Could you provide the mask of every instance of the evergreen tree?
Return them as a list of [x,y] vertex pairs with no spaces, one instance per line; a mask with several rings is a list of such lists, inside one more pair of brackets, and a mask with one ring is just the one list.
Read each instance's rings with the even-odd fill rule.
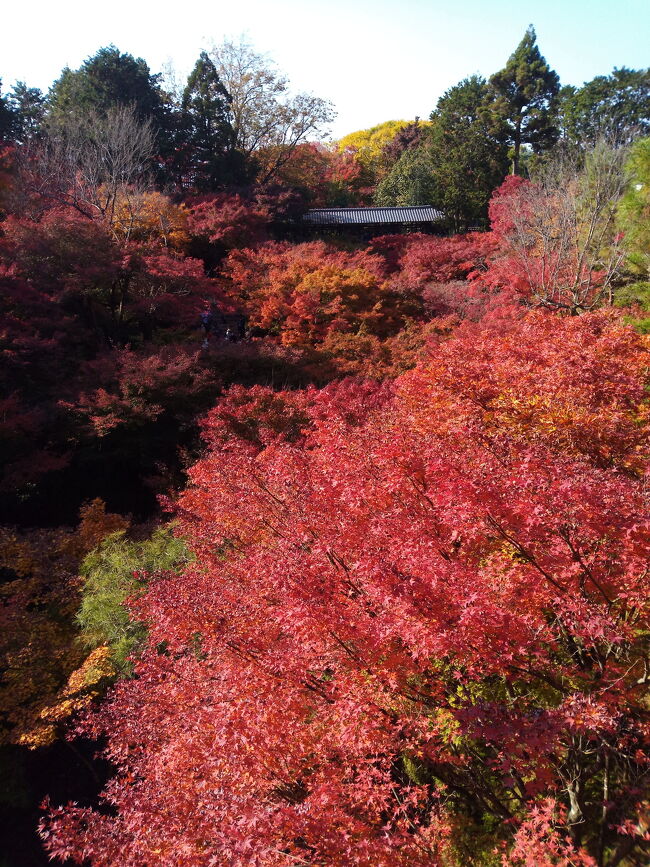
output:
[[433,174],[433,167],[427,150],[421,147],[405,150],[402,155],[387,176],[377,186],[374,197],[375,204],[382,206],[404,206],[436,203],[437,191]]
[[18,142],[23,142],[37,135],[42,128],[45,112],[45,99],[40,89],[27,87],[26,82],[19,81],[13,87],[9,97],[9,101],[15,115],[15,135]]
[[51,117],[55,118],[59,115],[92,111],[102,114],[115,105],[133,106],[140,120],[150,119],[160,126],[165,112],[165,97],[159,85],[160,75],[152,75],[146,62],[127,53],[123,54],[113,45],[99,49],[94,56],[87,59],[78,70],[64,69],[60,77],[53,85],[48,96]]
[[201,52],[185,88],[182,100],[181,145],[180,150],[186,157],[182,160],[184,172],[193,175],[193,185],[202,190],[215,190],[222,184],[228,174],[230,162],[229,155],[233,148],[234,140],[231,118],[231,97],[221,81],[214,64],[205,51]]
[[530,145],[536,154],[554,145],[559,134],[554,121],[554,115],[559,89],[559,76],[549,66],[537,47],[535,30],[531,24],[516,50],[510,57],[505,67],[490,78],[489,87],[491,98],[490,112],[493,124],[497,128],[505,122],[512,151],[512,174],[519,174],[521,145]]
[[563,137],[568,143],[584,146],[594,142],[603,135],[622,143],[627,142],[639,135],[647,135],[650,131],[650,69],[633,70],[623,67],[615,70],[608,76],[599,75],[579,88],[568,86],[561,89],[559,104],[559,121]]
[[15,117],[7,98],[2,96],[1,89],[1,79],[0,82],[0,143],[11,140],[13,136]]
[[435,203],[443,210],[456,231],[461,231],[472,225],[486,220],[488,203],[493,190],[501,183],[508,169],[507,132],[505,125],[488,121],[483,110],[488,94],[487,84],[481,76],[473,75],[447,91],[440,99],[436,109],[431,115],[432,125],[428,138],[427,149],[430,157],[436,191]]
[[650,136],[637,141],[631,149],[625,167],[628,180],[626,192],[619,204],[618,215],[618,226],[624,235],[624,243],[628,253],[628,267],[631,273],[646,283],[647,290],[650,294]]
[[464,80],[443,95],[432,113],[430,127],[423,128],[421,145],[406,149],[386,177],[377,187],[375,202],[381,205],[433,204],[443,210],[451,227],[458,233],[486,220],[488,203],[492,192],[502,181],[508,167],[506,125],[485,111],[488,92],[486,81],[477,74]]
[[151,74],[148,64],[141,58],[135,58],[130,54],[121,52],[113,45],[99,49],[94,56],[87,59],[78,70],[65,69],[49,91],[47,120],[50,131],[56,131],[79,122],[83,124],[85,116],[92,114],[102,117],[117,109],[132,109],[135,119],[144,124],[150,124],[156,141],[158,182],[163,183],[167,180],[166,173],[167,166],[174,160],[177,119],[170,109],[170,97],[160,87],[160,74]]

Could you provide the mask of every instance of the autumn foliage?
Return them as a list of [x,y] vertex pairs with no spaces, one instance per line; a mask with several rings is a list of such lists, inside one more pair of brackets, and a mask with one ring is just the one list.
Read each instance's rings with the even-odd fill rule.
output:
[[190,206],[188,219],[189,227],[193,235],[211,242],[221,244],[228,249],[248,244],[264,238],[270,215],[264,207],[254,202],[247,201],[239,195],[220,194],[220,195],[202,197]]
[[107,513],[103,501],[96,500],[82,506],[77,529],[35,530],[23,533],[0,527],[0,566],[3,582],[0,588],[2,637],[0,641],[0,665],[3,671],[0,693],[2,712],[0,720],[0,745],[19,744],[32,749],[50,744],[58,737],[74,713],[90,704],[114,673],[102,647],[93,647],[91,653],[78,639],[74,618],[81,599],[77,571],[83,558],[109,535],[125,529],[129,523],[119,516]]
[[281,341],[286,345],[314,346],[320,344],[334,333],[357,333],[361,331],[381,336],[398,331],[404,320],[400,313],[400,299],[392,295],[381,277],[382,260],[362,252],[348,254],[317,242],[302,245],[268,244],[255,250],[236,251],[229,258],[227,271],[245,305],[251,324],[280,335]]
[[[0,351],[2,359],[0,374],[0,441],[4,458],[0,472],[0,511],[19,519],[22,511],[48,520],[39,498],[47,496],[48,488],[60,487],[65,492],[81,488],[76,500],[57,508],[60,518],[76,516],[81,500],[98,492],[77,478],[92,479],[85,461],[96,464],[95,439],[101,426],[80,425],[79,420],[111,416],[110,428],[127,427],[136,418],[156,421],[164,410],[173,442],[168,444],[169,453],[178,450],[178,429],[194,420],[206,389],[214,396],[219,379],[199,358],[198,326],[200,313],[209,304],[229,305],[216,283],[207,277],[203,262],[183,253],[188,241],[186,212],[160,193],[135,193],[118,199],[113,222],[89,219],[71,208],[50,207],[34,217],[10,215],[2,223],[0,238]],[[191,410],[181,408],[183,387],[194,395]],[[109,463],[115,453],[105,441],[104,456]],[[147,461],[135,458],[142,469]]]
[[647,428],[644,385],[648,356],[642,339],[605,314],[564,319],[532,313],[495,329],[468,324],[392,385],[349,380],[307,393],[231,390],[205,420],[206,455],[195,465],[177,507],[179,527],[197,560],[180,574],[158,575],[131,610],[150,625],[149,643],[132,680],[119,683],[107,704],[83,723],[83,731],[106,734],[118,774],[104,793],[109,811],[72,807],[53,809],[42,833],[50,853],[98,865],[241,864],[615,864],[647,847],[647,805],[643,800],[648,724],[643,638],[647,629],[647,559],[650,536],[645,499]]
[[[475,75],[445,93],[429,122],[389,121],[326,145],[307,139],[332,112],[317,96],[288,94],[286,79],[249,45],[226,42],[202,54],[183,92],[170,93],[142,60],[105,47],[75,71],[66,68],[47,96],[19,81],[0,101],[0,779],[0,863],[53,861],[102,867],[646,867],[650,853],[648,654],[648,345],[642,317],[650,286],[641,280],[648,257],[641,152],[585,137],[618,102],[631,138],[648,77],[628,69],[598,95],[558,85],[529,31],[506,68],[487,82]],[[444,211],[443,221],[385,229],[367,223],[321,226],[303,218],[308,208],[352,208],[373,203],[430,204]],[[507,142],[529,177],[504,176]],[[487,229],[444,237],[451,225]],[[579,114],[594,114],[578,136]],[[564,145],[550,149],[561,126]]]

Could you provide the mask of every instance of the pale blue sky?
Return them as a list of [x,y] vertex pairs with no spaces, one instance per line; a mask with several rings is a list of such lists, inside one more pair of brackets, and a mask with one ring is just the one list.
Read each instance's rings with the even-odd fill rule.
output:
[[0,75],[5,93],[17,78],[46,90],[66,64],[76,68],[100,47],[113,43],[121,50],[145,58],[154,73],[171,59],[179,75],[186,76],[203,47],[245,33],[256,48],[272,56],[297,90],[307,90],[332,101],[339,115],[332,128],[335,137],[390,119],[427,117],[441,93],[475,71],[487,77],[502,67],[531,22],[535,25],[540,49],[565,84],[580,84],[619,65],[638,69],[650,66],[650,0],[543,0],[539,3],[511,0],[292,0],[117,0],[99,3],[88,0],[34,0],[22,3],[14,1],[4,7],[0,21]]

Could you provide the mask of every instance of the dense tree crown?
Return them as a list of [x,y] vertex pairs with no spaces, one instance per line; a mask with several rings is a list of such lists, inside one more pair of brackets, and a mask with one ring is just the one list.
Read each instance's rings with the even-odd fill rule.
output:
[[375,204],[390,206],[407,206],[413,204],[423,204],[438,203],[440,196],[440,191],[435,182],[433,168],[429,155],[424,148],[411,148],[405,150],[387,175],[377,186],[373,197]]
[[187,82],[182,99],[182,121],[179,139],[179,148],[188,152],[184,168],[195,176],[191,180],[199,190],[213,190],[226,180],[225,169],[228,153],[234,147],[234,133],[231,123],[231,107],[232,99],[222,83],[215,67],[206,52],[202,52]]
[[487,122],[483,110],[488,94],[486,82],[479,76],[472,76],[449,90],[442,96],[432,117],[432,128],[427,143],[433,170],[433,177],[437,192],[436,201],[448,217],[453,228],[458,231],[485,220],[487,202],[493,190],[498,186],[507,170],[506,129]]
[[491,193],[501,182],[507,170],[506,126],[486,110],[489,93],[485,80],[478,76],[472,76],[446,92],[440,99],[428,125],[414,125],[402,146],[397,139],[408,131],[407,127],[395,136],[395,147],[384,149],[385,158],[394,153],[396,160],[376,189],[374,199],[377,204],[404,205],[419,203],[435,203],[446,214],[450,228],[458,231],[487,223],[487,206]]
[[[337,144],[338,150],[343,153],[348,152],[352,154],[355,160],[359,162],[370,175],[376,184],[384,176],[388,167],[388,157],[386,150],[402,131],[411,125],[406,121],[388,121],[365,130],[361,130],[350,133],[339,140]],[[394,159],[398,158],[398,153]]]
[[563,136],[573,144],[589,143],[604,135],[608,135],[622,142],[639,135],[646,135],[650,130],[650,69],[632,70],[623,67],[606,76],[598,76],[580,88],[565,86],[560,93],[559,116]]
[[[462,329],[392,387],[348,381],[315,393],[233,389],[205,421],[208,451],[191,472],[191,485],[179,501],[180,528],[197,560],[180,575],[160,575],[130,610],[152,630],[134,680],[123,682],[89,727],[110,737],[109,754],[120,770],[107,792],[111,815],[74,807],[56,811],[47,836],[49,850],[98,864],[269,864],[390,865],[490,863],[490,848],[502,841],[503,864],[618,864],[621,853],[642,852],[646,726],[643,637],[647,603],[645,572],[649,529],[642,510],[645,428],[639,422],[647,354],[639,337],[600,315],[563,319],[539,313],[493,330]],[[568,793],[566,810],[556,801],[559,791]]]
[[496,120],[505,123],[512,149],[512,174],[519,174],[521,148],[523,144],[528,144],[537,152],[549,147],[556,140],[558,133],[553,116],[559,88],[559,77],[549,66],[537,47],[535,30],[531,26],[503,69],[492,76],[488,82],[493,102],[491,108]]
[[623,241],[630,255],[629,264],[639,279],[650,282],[650,136],[637,141],[631,149],[626,165],[628,184],[618,209],[619,227],[623,230],[624,236]]
[[49,100],[51,114],[55,117],[64,113],[92,110],[103,112],[116,105],[134,106],[140,119],[153,118],[160,119],[164,103],[164,97],[159,86],[159,76],[152,75],[146,62],[127,53],[122,53],[113,45],[101,49],[92,57],[87,59],[78,70],[65,69],[50,91]]
[[28,87],[24,82],[19,81],[13,87],[9,97],[9,103],[15,117],[14,126],[16,142],[23,143],[41,132],[46,110],[46,101],[40,89]]

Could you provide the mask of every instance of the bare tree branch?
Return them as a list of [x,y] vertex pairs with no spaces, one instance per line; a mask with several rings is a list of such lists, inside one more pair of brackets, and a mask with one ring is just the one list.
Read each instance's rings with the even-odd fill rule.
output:
[[22,168],[32,190],[45,197],[73,207],[90,218],[102,217],[111,225],[118,197],[134,190],[141,190],[146,186],[148,171],[155,152],[155,138],[150,121],[141,121],[132,107],[114,106],[104,114],[93,112],[69,115],[52,126],[46,139],[22,150]]
[[539,170],[532,183],[523,187],[513,196],[509,213],[511,227],[507,238],[510,250],[525,275],[535,301],[542,306],[576,312],[592,309],[603,302],[612,300],[612,288],[624,262],[624,252],[615,228],[616,209],[626,184],[624,165],[626,151],[601,140],[585,156],[581,167],[568,155],[559,154]]
[[294,95],[290,93],[288,80],[276,68],[272,61],[265,55],[255,52],[250,44],[243,40],[238,43],[227,41],[213,47],[210,54],[221,80],[232,98],[232,124],[235,136],[235,148],[248,155],[261,151],[272,152],[273,157],[266,161],[260,179],[262,183],[268,182],[289,157],[297,145],[332,121],[335,115],[331,103],[310,94],[302,93]]

